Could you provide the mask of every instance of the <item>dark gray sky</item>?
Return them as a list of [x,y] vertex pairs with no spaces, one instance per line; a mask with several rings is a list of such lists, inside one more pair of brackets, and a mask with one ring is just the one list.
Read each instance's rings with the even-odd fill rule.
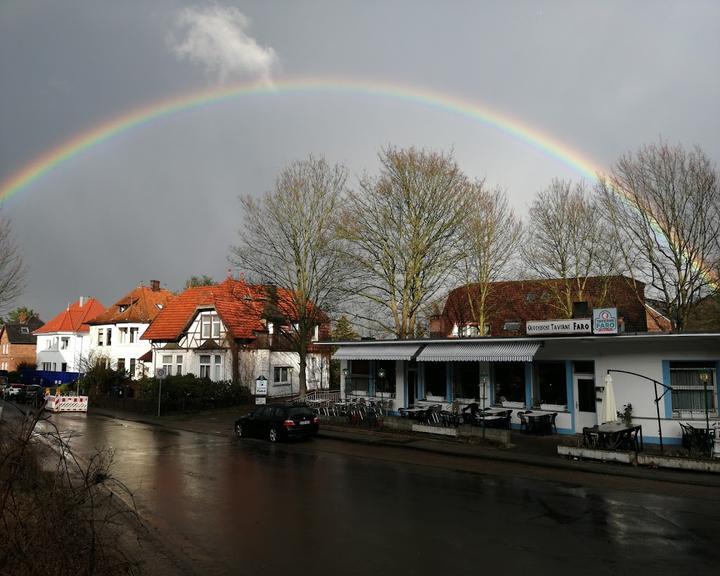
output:
[[[493,108],[547,134],[602,167],[609,167],[621,154],[660,138],[689,147],[699,145],[716,163],[720,157],[720,3],[714,1],[576,2],[268,1],[185,2],[180,0],[7,0],[0,5],[0,182],[46,151],[104,121],[157,100],[242,80],[277,82],[289,76],[340,76],[417,86]],[[226,275],[228,247],[235,242],[241,215],[237,194],[259,194],[271,188],[278,172],[288,163],[312,153],[346,165],[353,175],[376,171],[378,150],[389,144],[452,150],[465,172],[507,189],[514,206],[523,214],[534,193],[546,186],[553,177],[580,178],[580,173],[538,149],[495,128],[456,114],[378,95],[314,92],[238,99],[164,118],[119,135],[74,157],[3,202],[3,211],[11,218],[29,270],[27,292],[14,304],[32,306],[47,320],[80,295],[96,296],[107,306],[139,283],[156,277],[171,289],[179,289],[191,274],[208,274],[219,279]]]

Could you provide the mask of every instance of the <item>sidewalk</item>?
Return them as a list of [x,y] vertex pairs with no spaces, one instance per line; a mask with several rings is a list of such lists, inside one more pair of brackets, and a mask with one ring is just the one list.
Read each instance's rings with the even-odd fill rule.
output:
[[[498,448],[489,444],[471,443],[457,439],[437,438],[422,434],[379,431],[349,426],[321,424],[319,436],[329,439],[373,445],[402,448],[459,457],[492,460],[530,466],[535,466],[580,472],[703,486],[720,487],[720,475],[685,471],[675,471],[590,461],[580,461],[565,459],[557,454],[557,437],[530,437],[517,432],[512,432],[512,448]],[[220,436],[233,437],[234,421],[251,407],[238,407],[210,412],[186,415],[174,414],[159,417],[106,409],[90,409],[91,414],[190,432]]]

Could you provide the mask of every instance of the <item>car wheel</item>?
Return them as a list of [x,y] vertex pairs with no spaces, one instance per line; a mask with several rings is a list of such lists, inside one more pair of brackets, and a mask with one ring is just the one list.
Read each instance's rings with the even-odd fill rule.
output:
[[242,425],[238,423],[238,424],[235,425],[235,433],[237,438],[242,438],[243,434],[243,432]]
[[272,426],[269,430],[268,437],[269,441],[274,443],[277,442],[278,438],[278,433],[276,428]]

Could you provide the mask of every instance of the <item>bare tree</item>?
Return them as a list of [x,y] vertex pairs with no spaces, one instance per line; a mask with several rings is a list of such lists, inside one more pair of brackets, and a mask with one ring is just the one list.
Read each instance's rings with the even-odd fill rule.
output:
[[466,284],[474,284],[474,290],[467,290],[468,306],[471,321],[477,323],[480,336],[486,334],[485,328],[490,309],[492,283],[508,277],[516,261],[523,234],[522,224],[510,206],[506,194],[499,189],[489,190],[481,180],[474,183],[470,191],[471,201],[462,224],[463,256],[460,267],[462,281]]
[[[610,277],[619,273],[622,268],[613,241],[614,235],[610,226],[602,219],[597,201],[590,195],[583,182],[573,184],[571,181],[554,179],[546,189],[538,193],[530,208],[526,242],[523,249],[525,265],[537,277],[547,279],[561,279],[562,282],[549,283],[558,312],[566,317],[571,317],[575,300],[583,301],[587,299],[588,280],[592,277],[603,277],[609,279],[601,291],[607,292]],[[605,297],[600,294],[599,301]]]
[[620,158],[609,175],[601,179],[598,188],[606,219],[611,223],[619,242],[620,253],[634,276],[646,284],[650,296],[660,300],[669,315],[674,330],[683,331],[696,304],[706,296],[717,292],[720,274],[720,194],[717,169],[698,147],[689,152],[680,147],[661,143],[643,146],[635,153],[628,153]]
[[311,157],[307,160],[294,162],[278,176],[274,190],[257,199],[247,196],[241,198],[244,211],[239,245],[231,249],[231,261],[262,282],[288,291],[290,299],[280,297],[274,302],[275,314],[279,314],[288,328],[286,335],[299,355],[300,371],[300,396],[306,393],[306,356],[316,327],[329,321],[324,312],[334,309],[342,296],[340,290],[344,283],[345,271],[336,233],[336,219],[347,178],[346,170],[339,165],[331,166],[324,160]]
[[11,302],[22,293],[25,283],[25,270],[19,248],[15,242],[9,219],[0,212],[0,312]]
[[348,242],[350,264],[354,272],[353,292],[370,305],[371,310],[363,319],[400,338],[417,336],[419,312],[442,288],[461,257],[461,237],[459,232],[469,201],[470,183],[450,155],[423,151],[412,148],[403,150],[389,148],[380,155],[381,171],[377,178],[366,177],[360,180],[359,190],[350,194],[347,208],[343,215],[342,235]]

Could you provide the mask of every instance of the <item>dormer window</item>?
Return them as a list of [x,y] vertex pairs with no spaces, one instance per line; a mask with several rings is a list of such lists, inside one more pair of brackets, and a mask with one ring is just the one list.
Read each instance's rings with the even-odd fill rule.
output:
[[201,339],[209,339],[211,338],[216,339],[220,337],[220,319],[216,313],[206,313],[201,315]]
[[21,333],[24,334],[29,334],[29,328],[27,327],[21,327],[20,330]]
[[129,307],[126,305],[119,305],[118,308],[120,313],[124,312]]

